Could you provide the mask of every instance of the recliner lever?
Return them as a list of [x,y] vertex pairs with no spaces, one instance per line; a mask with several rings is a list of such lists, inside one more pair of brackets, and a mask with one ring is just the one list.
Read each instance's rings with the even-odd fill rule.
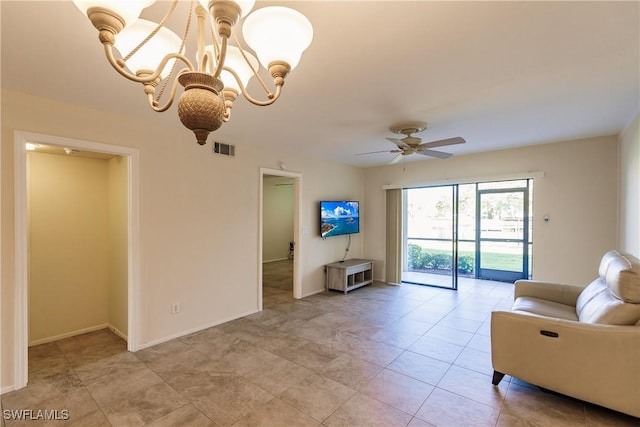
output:
[[540,330],[540,334],[544,336],[555,338],[559,337],[559,334],[556,332],[544,330]]

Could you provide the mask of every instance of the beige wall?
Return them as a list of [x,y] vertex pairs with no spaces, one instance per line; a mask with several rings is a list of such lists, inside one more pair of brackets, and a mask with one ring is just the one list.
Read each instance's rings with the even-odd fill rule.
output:
[[[322,240],[319,235],[317,204],[320,199],[364,199],[364,170],[341,164],[284,153],[249,142],[236,143],[236,157],[231,159],[210,155],[211,146],[200,147],[194,141],[193,135],[181,126],[174,109],[165,113],[162,118],[148,122],[8,91],[2,91],[2,215],[2,284],[2,387],[12,387],[14,367],[14,246],[13,157],[14,129],[136,148],[139,152],[140,228],[140,290],[140,345],[147,345],[257,311],[258,304],[258,222],[260,167],[277,168],[278,161],[285,161],[290,171],[301,173],[303,177],[301,208],[302,212],[300,251],[302,294],[307,295],[324,290],[323,265],[343,257],[346,241],[341,238]],[[363,234],[353,236],[350,257],[363,257]],[[171,314],[171,303],[180,301],[181,313]]]
[[108,161],[107,168],[107,185],[109,246],[108,251],[108,322],[111,328],[117,331],[119,335],[126,337],[128,333],[128,191],[128,159],[124,157],[116,157]]
[[638,114],[621,135],[620,142],[620,248],[633,254],[640,258],[640,114]]
[[107,203],[107,161],[49,154],[29,153],[28,158],[29,296],[29,342],[33,344],[106,325],[108,321],[107,299],[108,277],[108,247],[109,239]]
[[[456,156],[443,161],[436,159],[367,169],[365,173],[366,188],[363,212],[367,213],[364,232],[367,251],[365,255],[376,260],[376,279],[384,279],[385,239],[385,203],[383,185],[411,186],[422,183],[450,181],[537,171],[544,172],[544,178],[534,180],[533,257],[533,277],[538,280],[549,280],[586,285],[596,276],[599,259],[605,251],[617,247],[617,219],[618,142],[616,137],[602,137],[575,141],[563,142],[470,155]],[[549,223],[543,222],[543,215],[550,215]]]
[[[274,179],[267,178],[264,179],[263,192],[263,262],[285,259],[289,257],[289,243],[294,240],[293,230],[294,224],[293,212],[294,212],[294,185],[275,185],[284,183],[282,178]],[[293,179],[289,179],[288,182],[293,183]]]

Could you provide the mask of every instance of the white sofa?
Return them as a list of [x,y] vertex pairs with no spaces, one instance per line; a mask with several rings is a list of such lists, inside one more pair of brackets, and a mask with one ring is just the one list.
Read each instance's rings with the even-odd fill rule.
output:
[[493,384],[497,385],[507,374],[544,388],[625,413],[640,418],[640,260],[630,254],[610,250],[602,258],[599,269],[599,277],[586,287],[522,280],[516,282],[513,306],[510,311],[496,311],[492,313],[491,326],[492,363],[494,371]]

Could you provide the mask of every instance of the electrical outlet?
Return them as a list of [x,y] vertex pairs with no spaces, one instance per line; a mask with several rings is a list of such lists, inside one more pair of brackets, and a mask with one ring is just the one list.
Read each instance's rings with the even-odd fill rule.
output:
[[171,312],[172,314],[176,314],[180,312],[180,306],[179,302],[176,302],[172,304],[171,308]]

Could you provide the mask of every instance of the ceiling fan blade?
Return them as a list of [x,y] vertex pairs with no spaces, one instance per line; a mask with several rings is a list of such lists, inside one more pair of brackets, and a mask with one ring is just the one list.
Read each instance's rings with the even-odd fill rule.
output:
[[424,143],[420,144],[420,146],[418,147],[425,148],[431,148],[445,146],[450,145],[461,144],[466,142],[464,138],[460,137],[453,137],[455,138],[451,138]]
[[363,153],[359,153],[355,154],[355,156],[366,155],[370,154],[385,153],[397,153],[402,151],[400,150],[381,150],[383,151],[367,152]]
[[452,155],[453,154],[449,153],[433,150],[425,149],[424,150],[416,151],[417,153],[422,155],[434,157],[442,159],[445,159],[451,157]]
[[397,145],[400,149],[406,149],[411,147],[406,143],[406,142],[401,139],[393,138],[385,138],[388,140],[392,142]]
[[403,155],[404,154],[400,153],[398,155],[393,158],[389,163],[388,161],[388,165],[394,164],[398,162],[402,159]]

